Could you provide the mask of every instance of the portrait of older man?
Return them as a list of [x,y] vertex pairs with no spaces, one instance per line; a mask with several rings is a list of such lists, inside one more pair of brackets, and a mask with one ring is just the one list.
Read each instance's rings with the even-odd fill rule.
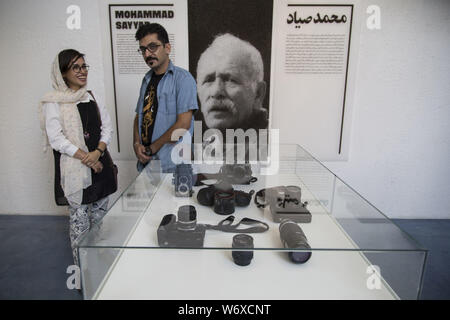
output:
[[213,41],[200,56],[197,66],[197,88],[201,111],[207,127],[221,130],[230,129],[241,129],[246,130],[250,128],[257,129],[268,128],[268,112],[263,103],[267,88],[264,78],[264,66],[260,52],[250,43],[231,34],[227,33],[215,37]]

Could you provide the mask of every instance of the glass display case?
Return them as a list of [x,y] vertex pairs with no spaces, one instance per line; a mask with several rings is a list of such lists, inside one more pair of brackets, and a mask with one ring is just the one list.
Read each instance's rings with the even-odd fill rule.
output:
[[[161,172],[156,161],[146,167],[110,208],[99,229],[86,234],[79,246],[82,291],[85,299],[327,299],[417,299],[420,293],[427,251],[376,208],[298,145],[280,145],[279,162],[272,162],[278,169],[274,175],[260,164],[251,164],[251,176],[255,178],[248,184],[234,184],[234,213],[227,215],[230,203],[227,194],[213,193],[212,205],[201,205],[197,197],[208,185],[192,186],[193,196],[183,196],[186,188],[191,189],[189,183],[182,179],[174,183],[174,174]],[[204,172],[203,183],[210,184],[222,179],[220,175],[221,165],[192,164],[194,179]],[[253,245],[239,246],[239,237],[233,238],[238,234],[248,234]],[[250,203],[238,203],[238,189],[252,196]],[[195,206],[196,222],[191,212],[177,216],[179,209]],[[230,215],[236,219],[230,224]],[[244,222],[233,230],[239,221]],[[238,258],[246,261],[239,263]]]

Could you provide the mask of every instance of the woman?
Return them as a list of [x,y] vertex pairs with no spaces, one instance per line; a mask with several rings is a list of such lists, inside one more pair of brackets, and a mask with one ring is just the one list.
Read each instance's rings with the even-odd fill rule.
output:
[[84,55],[73,49],[60,51],[53,63],[51,77],[54,91],[47,93],[42,99],[40,105],[41,126],[46,137],[46,147],[48,142],[53,149],[55,164],[55,200],[58,205],[69,204],[70,218],[70,237],[74,260],[75,264],[79,265],[78,254],[76,247],[80,240],[81,236],[94,227],[98,227],[101,220],[106,213],[108,205],[108,196],[117,190],[116,172],[110,156],[106,149],[111,140],[112,134],[111,120],[105,107],[97,104],[91,92],[86,90],[87,78],[89,66],[85,64]]

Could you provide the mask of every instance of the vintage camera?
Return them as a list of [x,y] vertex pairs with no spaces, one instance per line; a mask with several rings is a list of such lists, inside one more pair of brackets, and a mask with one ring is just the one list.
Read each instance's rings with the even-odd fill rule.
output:
[[221,167],[220,171],[221,179],[232,184],[249,184],[252,182],[256,181],[256,178],[252,177],[252,172],[250,164],[226,164]]
[[194,178],[192,166],[189,164],[180,164],[176,166],[172,181],[175,187],[175,196],[180,197],[191,197],[193,193],[192,188],[194,184]]
[[215,213],[223,215],[228,215],[234,213],[236,206],[243,207],[247,206],[250,204],[252,196],[254,192],[253,190],[248,193],[242,191],[234,190],[230,183],[222,182],[215,185],[211,185],[198,191],[197,198],[200,204],[207,206],[213,206]]
[[[277,187],[269,188],[261,190],[255,195],[255,202],[257,206],[263,208],[269,205],[270,211],[274,222],[280,222],[284,219],[288,219],[298,223],[307,223],[311,222],[312,216],[308,209],[306,208],[307,202],[301,203],[301,188],[297,186],[279,186]],[[264,201],[261,203],[258,201],[260,200]]]
[[203,247],[206,229],[204,225],[197,224],[197,215],[195,207],[190,205],[185,205],[178,208],[178,222],[174,214],[169,214],[164,216],[157,230],[158,243],[160,247],[181,247],[198,248]]

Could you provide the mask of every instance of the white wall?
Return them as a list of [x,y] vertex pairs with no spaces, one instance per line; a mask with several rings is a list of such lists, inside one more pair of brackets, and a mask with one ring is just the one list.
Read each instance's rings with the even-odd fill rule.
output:
[[[396,0],[392,1],[363,1],[362,8],[374,3],[381,7],[382,29],[378,31],[361,30],[359,54],[354,102],[352,131],[349,162],[326,163],[330,168],[390,217],[450,218],[449,132],[448,123],[450,106],[449,21],[449,1]],[[37,101],[50,88],[49,69],[55,54],[66,47],[73,47],[87,54],[87,61],[92,67],[88,84],[98,98],[111,102],[112,89],[104,85],[112,82],[104,78],[108,52],[103,52],[102,46],[109,37],[101,26],[99,16],[101,2],[82,0],[71,1],[51,0],[2,0],[0,4],[0,40],[2,45],[0,64],[1,76],[0,123],[0,146],[2,153],[0,164],[0,213],[41,214],[65,214],[67,209],[55,207],[53,197],[53,158],[51,153],[44,155],[41,150],[41,141],[37,110]],[[66,28],[66,8],[72,4],[80,5],[82,12],[82,30],[71,31]],[[122,188],[133,176],[132,165],[126,162],[121,176]]]
[[328,167],[384,213],[391,217],[404,218],[450,218],[450,37],[450,1],[407,0],[399,1],[384,0],[380,1],[365,1],[363,7],[373,4],[379,5],[381,10],[381,30],[369,31],[364,24],[361,32],[354,105],[353,123],[349,162],[325,163]]
[[[50,66],[55,56],[60,50],[73,47],[87,54],[87,61],[92,67],[89,79],[89,85],[100,99],[104,98],[102,56],[99,29],[97,4],[93,1],[61,1],[7,0],[0,3],[0,30],[2,48],[1,52],[0,67],[1,72],[0,139],[2,153],[0,171],[1,182],[0,189],[0,213],[48,214],[53,213],[66,213],[66,207],[59,208],[54,204],[53,193],[53,156],[51,151],[46,154],[42,153],[41,134],[37,112],[38,99],[51,89],[50,76]],[[82,9],[81,30],[69,30],[66,26],[66,8],[72,4],[78,4]]]

